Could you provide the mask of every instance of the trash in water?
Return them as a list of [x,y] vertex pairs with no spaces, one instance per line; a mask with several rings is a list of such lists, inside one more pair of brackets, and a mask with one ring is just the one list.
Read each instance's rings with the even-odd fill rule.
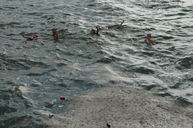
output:
[[49,114],[48,118],[49,117],[50,120],[54,115],[53,114]]
[[109,128],[111,128],[111,125],[108,123],[105,125]]
[[60,100],[65,100],[65,96],[60,96]]

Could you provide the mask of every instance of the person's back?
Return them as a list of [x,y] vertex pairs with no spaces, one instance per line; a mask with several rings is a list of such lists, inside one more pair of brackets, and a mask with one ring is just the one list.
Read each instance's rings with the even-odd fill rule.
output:
[[53,28],[52,31],[52,35],[55,41],[57,41],[59,38],[59,34],[57,30],[58,29]]
[[98,25],[96,26],[96,30],[92,29],[90,32],[91,35],[99,35],[99,30],[103,29]]
[[95,35],[96,34],[96,30],[92,29],[91,29],[90,33],[91,35]]
[[121,29],[119,28],[123,27],[123,23],[126,21],[122,20],[120,24],[114,25],[110,25],[106,27],[109,29]]
[[35,35],[28,36],[24,34],[26,33],[22,32],[21,34],[23,38],[27,38],[25,39],[29,41],[36,40],[38,40],[38,36],[34,34]]

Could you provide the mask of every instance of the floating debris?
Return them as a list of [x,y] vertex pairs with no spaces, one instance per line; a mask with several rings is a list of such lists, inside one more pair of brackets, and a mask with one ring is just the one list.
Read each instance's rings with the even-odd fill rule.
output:
[[65,96],[60,96],[60,100],[65,100],[66,99]]
[[53,114],[49,114],[48,118],[51,119],[54,115]]
[[106,124],[107,128],[111,128],[111,125],[108,123]]

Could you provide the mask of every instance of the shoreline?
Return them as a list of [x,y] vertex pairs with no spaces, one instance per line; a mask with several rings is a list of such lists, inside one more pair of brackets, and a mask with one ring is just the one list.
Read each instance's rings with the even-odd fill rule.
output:
[[107,128],[106,123],[110,124],[112,128],[193,128],[193,105],[181,105],[180,102],[171,101],[163,97],[154,95],[154,94],[148,91],[138,87],[126,86],[122,86],[120,85],[116,86],[112,86],[104,86],[103,88],[99,89],[94,92],[91,92],[86,95],[80,96],[70,101],[69,103],[67,112],[62,114],[54,115],[54,118],[50,119],[47,123],[48,126],[58,128],[62,127],[71,128]]

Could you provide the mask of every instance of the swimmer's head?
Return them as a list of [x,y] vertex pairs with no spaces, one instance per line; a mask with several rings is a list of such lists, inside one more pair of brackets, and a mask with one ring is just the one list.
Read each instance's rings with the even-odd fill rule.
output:
[[99,25],[98,26],[97,24],[96,29],[100,30],[101,29]]
[[57,30],[58,29],[54,28],[53,27],[52,32],[57,32]]
[[102,30],[104,29],[98,25],[96,27],[97,31]]
[[151,34],[147,34],[147,38],[150,39],[151,39]]

